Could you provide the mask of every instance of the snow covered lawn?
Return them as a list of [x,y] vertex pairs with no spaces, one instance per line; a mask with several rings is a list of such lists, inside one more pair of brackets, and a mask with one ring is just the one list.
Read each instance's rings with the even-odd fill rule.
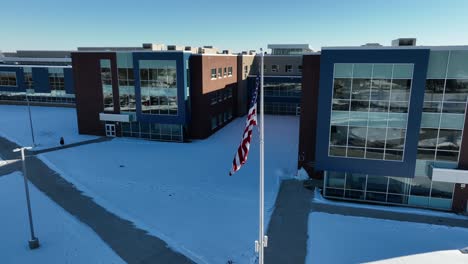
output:
[[41,247],[35,250],[30,250],[27,245],[30,237],[28,219],[22,174],[17,172],[9,175],[0,176],[0,211],[2,215],[0,222],[0,263],[46,263],[50,264],[75,263],[124,263],[90,228],[84,225],[57,205],[32,185],[30,187],[31,201],[36,234],[39,239]]
[[[36,149],[41,149],[59,146],[60,137],[64,137],[65,143],[68,144],[98,138],[94,136],[84,135],[78,135],[76,113],[76,109],[72,108],[46,107],[37,107],[31,106],[31,113],[36,144],[38,145]],[[0,136],[8,139],[22,146],[32,146],[32,140],[27,106],[0,105]]]
[[437,264],[442,263],[459,264],[468,263],[468,254],[463,254],[458,250],[468,246],[468,229],[397,221],[319,213],[310,213],[309,218],[308,233],[309,237],[306,264],[325,263],[377,263],[381,264],[400,263]]
[[[173,248],[181,252],[198,263],[226,263],[229,259],[238,264],[250,263],[254,256],[254,242],[258,233],[258,185],[259,159],[258,136],[256,127],[247,164],[235,176],[229,177],[228,173],[244,127],[245,118],[238,118],[208,139],[189,143],[173,143],[155,142],[133,139],[115,139],[109,142],[88,145],[42,154],[40,158],[104,207],[122,217],[132,221],[138,226],[163,239]],[[265,116],[265,193],[266,223],[269,222],[278,190],[280,177],[292,177],[296,174],[299,119],[295,117]]]

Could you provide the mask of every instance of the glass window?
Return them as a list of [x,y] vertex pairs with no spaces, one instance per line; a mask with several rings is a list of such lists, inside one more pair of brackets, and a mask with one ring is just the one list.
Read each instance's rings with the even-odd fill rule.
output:
[[464,51],[450,51],[450,57],[447,74],[447,78],[449,78],[468,79],[468,51],[462,50]]
[[350,100],[345,100],[333,99],[332,111],[333,110],[337,110],[348,111],[350,106]]
[[417,158],[417,159],[422,160],[433,160],[435,159],[435,155],[436,151],[435,150],[425,149],[418,149]]
[[412,79],[413,69],[413,65],[411,64],[395,64],[393,70],[393,78],[396,79]]
[[346,157],[346,149],[348,148],[344,147],[330,146],[329,153],[330,156],[345,157]]
[[279,70],[279,65],[272,65],[271,67],[271,71],[274,72],[278,72]]
[[289,73],[292,72],[293,72],[293,68],[292,65],[285,65],[285,72]]
[[368,129],[367,136],[367,141],[366,146],[370,148],[383,148],[385,147],[386,129],[384,128],[373,128],[369,127]]
[[365,174],[353,173],[347,173],[346,176],[346,189],[361,190],[365,190],[366,179],[366,175]]
[[[178,111],[177,92],[177,84],[176,61],[172,60],[142,60],[139,62],[140,66],[141,98],[142,112],[146,114],[161,115],[177,115]],[[143,78],[147,76],[148,80]]]
[[411,80],[409,79],[394,79],[392,82],[391,96],[390,100],[395,101],[409,101],[411,84]]
[[422,128],[420,131],[418,145],[419,148],[431,149],[435,149],[437,144],[437,141],[438,129],[434,129]]
[[228,76],[232,76],[233,72],[233,67],[231,66],[229,67],[228,68]]
[[372,80],[371,91],[371,100],[388,100],[390,99],[390,95],[391,79],[374,79]]
[[463,128],[465,117],[464,119],[464,114],[442,113],[444,114],[441,115],[440,126],[442,128],[451,129],[455,129],[462,130]]
[[390,177],[388,177],[389,182],[388,189],[388,193],[398,194],[402,194],[407,195],[409,191],[409,186],[406,182],[406,178]]
[[412,179],[411,186],[411,195],[424,196],[429,196],[431,186],[431,182],[429,178],[425,177],[416,177]]
[[353,70],[353,78],[369,78],[369,80],[372,76],[372,71],[373,65],[371,64],[355,64]]
[[217,77],[220,78],[221,78],[223,73],[222,72],[222,68],[218,68]]
[[442,101],[444,89],[445,81],[445,79],[429,79],[427,80],[426,81],[426,87],[425,92],[424,101]]
[[445,78],[446,74],[449,51],[431,51],[430,53],[429,60],[427,76],[428,80],[429,78],[440,79]]
[[452,199],[453,195],[454,188],[454,184],[452,183],[439,182],[433,181],[432,184],[431,197],[436,198]]
[[223,76],[223,77],[227,77],[228,73],[227,72],[227,67],[224,67]]
[[446,101],[456,101],[465,102],[467,101],[468,93],[468,79],[447,79],[446,84],[444,99]]
[[342,99],[350,99],[351,85],[351,79],[340,79],[336,78],[334,79],[333,98]]
[[337,172],[329,171],[325,173],[327,173],[326,184],[327,187],[340,188],[344,188],[345,178],[345,173],[341,172]]
[[331,139],[330,144],[333,145],[339,145],[346,146],[347,144],[347,133],[348,127],[346,126],[331,126]]
[[372,176],[368,176],[367,183],[367,191],[376,192],[381,192],[386,193],[387,191],[388,178],[386,177]]
[[[345,152],[347,157],[398,161],[402,161],[406,135],[413,68],[413,64],[349,64],[335,64],[335,74],[334,78],[331,123],[330,144],[337,148],[330,149],[330,155],[342,156]],[[398,72],[397,78],[391,79],[395,66]],[[339,77],[348,77],[350,69],[352,78],[336,78]],[[341,150],[338,146],[347,147],[346,151]],[[346,135],[348,140],[342,139]]]
[[335,64],[334,65],[334,74],[335,78],[348,78],[352,77],[353,68],[353,64],[347,64],[337,63]]
[[216,68],[212,68],[214,69],[211,69],[211,79],[216,79],[216,75],[217,77],[216,72]]
[[302,65],[298,65],[298,73],[302,73]]
[[110,66],[111,65],[110,60],[105,59],[102,60],[100,60],[101,79],[101,83],[103,96],[104,111],[110,111],[110,112],[114,111],[113,97],[112,82],[112,74]]
[[361,100],[369,100],[370,94],[370,79],[353,79],[352,86],[352,99]]
[[393,65],[391,64],[374,64],[373,73],[373,78],[376,79],[389,79],[392,77],[392,73]]

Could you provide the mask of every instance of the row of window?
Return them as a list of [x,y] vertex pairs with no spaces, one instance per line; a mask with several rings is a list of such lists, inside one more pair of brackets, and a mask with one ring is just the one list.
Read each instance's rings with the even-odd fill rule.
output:
[[230,87],[228,88],[212,92],[211,95],[211,105],[214,105],[218,103],[228,99],[228,98],[232,98],[232,93],[233,95],[232,88]]
[[300,115],[300,104],[296,103],[285,103],[269,102],[265,102],[264,106],[264,110],[265,114],[278,115],[296,115],[296,116]]
[[27,99],[25,93],[16,93],[4,92],[0,92],[0,101],[26,102],[28,100],[31,102],[35,102],[56,103],[71,104],[75,104],[75,96],[73,95],[47,94],[38,94],[28,95]]
[[130,137],[143,138],[151,140],[166,141],[175,141],[179,142],[183,141],[183,129],[181,125],[171,124],[158,124],[150,123],[134,122],[129,123],[121,123],[121,137]]
[[231,77],[233,73],[233,67],[231,66],[227,67],[221,68],[212,68],[211,71],[211,79],[213,80],[218,78],[222,78]]
[[[277,73],[281,72],[288,73],[294,73],[292,72],[302,73],[302,65],[298,65],[296,69],[294,69],[293,65],[289,64],[283,66],[285,67],[280,67],[280,65],[274,64],[270,66],[270,71],[273,72]],[[267,72],[268,66],[266,65],[264,65],[264,72]]]
[[10,72],[0,71],[0,86],[12,86],[16,87],[17,86],[17,82],[16,73],[14,72]]
[[265,83],[264,86],[264,90],[265,96],[278,97],[300,97],[301,95],[301,90],[302,84],[300,83]]
[[211,129],[213,130],[221,126],[229,121],[233,118],[232,113],[232,109],[229,109],[227,112],[221,113],[217,115],[211,117]]
[[450,210],[453,196],[454,183],[432,182],[428,177],[402,178],[365,175],[366,174],[335,172],[327,171],[324,182],[325,188],[324,194],[328,197],[340,198],[356,200],[364,200],[372,202],[402,204]]

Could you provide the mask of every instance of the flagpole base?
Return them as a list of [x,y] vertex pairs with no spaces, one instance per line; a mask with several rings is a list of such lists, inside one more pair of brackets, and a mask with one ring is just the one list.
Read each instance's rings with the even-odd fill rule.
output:
[[38,237],[37,239],[36,237],[28,241],[29,248],[32,250],[35,249],[39,248],[40,244],[39,243]]

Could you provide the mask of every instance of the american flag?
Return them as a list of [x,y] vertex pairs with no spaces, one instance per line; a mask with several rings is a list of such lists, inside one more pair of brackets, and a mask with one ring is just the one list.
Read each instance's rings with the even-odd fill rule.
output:
[[250,144],[252,136],[252,131],[254,126],[257,125],[257,99],[258,91],[260,83],[260,78],[257,74],[255,89],[250,103],[250,107],[248,113],[245,128],[243,134],[242,139],[233,160],[233,165],[231,170],[229,173],[230,176],[236,172],[246,163],[249,151]]

